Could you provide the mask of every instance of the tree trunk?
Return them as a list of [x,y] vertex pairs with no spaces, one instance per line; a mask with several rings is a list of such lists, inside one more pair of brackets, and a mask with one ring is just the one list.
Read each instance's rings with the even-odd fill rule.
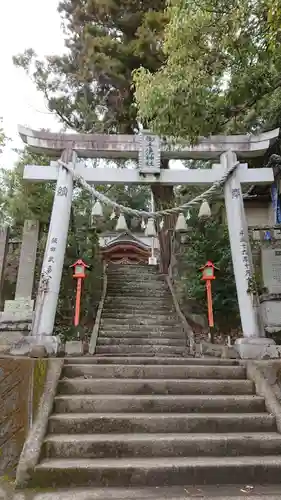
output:
[[[162,229],[159,228],[160,220],[156,222],[160,249],[160,269],[164,274],[168,274],[169,267],[171,258],[171,238],[173,229],[174,229],[177,218],[177,215],[171,215],[163,217],[164,225]],[[155,207],[156,211],[171,208],[174,206],[174,193],[173,186],[169,186],[158,184],[156,185],[152,185],[152,189],[155,201]],[[169,160],[161,160],[161,168],[165,169],[169,168]]]

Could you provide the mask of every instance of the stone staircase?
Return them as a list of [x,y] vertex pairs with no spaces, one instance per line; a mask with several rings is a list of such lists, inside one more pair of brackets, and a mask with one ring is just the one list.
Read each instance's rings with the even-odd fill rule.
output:
[[136,265],[113,265],[108,266],[107,275],[108,279],[107,292],[101,319],[100,329],[95,353],[99,355],[116,355],[149,356],[153,355],[162,356],[175,356],[184,354],[186,347],[186,335],[176,313],[171,295],[166,282],[164,278],[154,266]]
[[[29,481],[29,487],[54,487],[57,496],[60,488],[78,488],[70,491],[70,496],[79,495],[79,488],[88,487],[83,500],[117,498],[131,500],[188,499],[187,491],[199,485],[215,488],[219,485],[258,484],[280,484],[281,472],[281,436],[277,431],[275,418],[266,411],[264,398],[256,395],[253,383],[247,379],[245,367],[237,360],[209,358],[190,358],[186,356],[186,339],[175,313],[170,295],[165,282],[156,269],[143,266],[113,266],[108,269],[108,287],[95,356],[65,359],[62,373],[39,460]],[[228,493],[220,497],[227,499]]]
[[[155,487],[212,484],[280,484],[281,470],[281,436],[277,432],[274,417],[266,412],[264,399],[256,395],[253,383],[246,378],[246,369],[235,360],[203,359],[176,357],[132,357],[95,356],[82,358],[66,359],[45,438],[41,451],[40,460],[31,478],[29,486],[63,488],[67,487],[128,488]],[[104,491],[104,496],[94,496],[90,498],[109,498]],[[164,498],[155,491],[155,499]],[[136,498],[133,493],[126,498]],[[139,494],[138,499],[147,498]],[[182,498],[189,498],[183,493]]]

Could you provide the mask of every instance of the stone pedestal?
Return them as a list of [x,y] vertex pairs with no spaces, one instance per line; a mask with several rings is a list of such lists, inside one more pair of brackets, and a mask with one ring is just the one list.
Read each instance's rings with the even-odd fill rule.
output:
[[281,293],[277,294],[272,293],[270,294],[264,294],[260,297],[261,309],[262,316],[264,324],[265,331],[270,334],[280,332],[281,336]]
[[234,347],[239,354],[242,359],[260,359],[281,358],[281,346],[275,344],[274,340],[266,338],[257,338],[253,337],[251,338],[245,338],[237,339],[234,345]]
[[81,341],[67,341],[65,344],[65,355],[68,356],[82,356],[83,354],[83,345]]
[[57,355],[59,348],[59,339],[55,336],[44,336],[44,338],[30,335],[29,336],[23,337],[11,347],[8,351],[10,355],[15,356],[25,356],[30,355],[35,357],[39,357],[34,355],[35,352],[45,352],[47,356],[51,357]]

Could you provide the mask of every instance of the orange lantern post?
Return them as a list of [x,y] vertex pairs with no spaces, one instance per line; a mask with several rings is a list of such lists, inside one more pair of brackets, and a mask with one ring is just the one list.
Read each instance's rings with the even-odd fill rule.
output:
[[86,269],[90,267],[89,266],[85,264],[83,260],[79,258],[74,264],[69,267],[74,268],[74,271],[73,278],[77,279],[76,298],[75,312],[74,321],[74,326],[76,327],[79,325],[80,319],[81,297],[82,285],[82,280],[85,279],[86,275]]
[[214,327],[213,309],[212,296],[211,281],[215,279],[215,269],[217,269],[211,261],[207,261],[207,263],[202,267],[200,269],[202,272],[202,277],[201,279],[206,282],[207,303],[208,309],[208,320],[209,326],[210,328]]

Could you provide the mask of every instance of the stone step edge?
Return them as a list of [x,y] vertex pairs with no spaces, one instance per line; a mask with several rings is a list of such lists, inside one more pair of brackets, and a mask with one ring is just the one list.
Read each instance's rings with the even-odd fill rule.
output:
[[211,399],[221,403],[236,400],[237,402],[244,401],[249,401],[249,403],[253,401],[258,402],[264,402],[264,398],[260,396],[254,395],[212,395],[211,397],[208,395],[138,395],[106,394],[99,395],[91,394],[57,394],[54,399],[58,401],[69,400],[77,400],[81,399],[86,400],[101,400],[112,401],[117,400],[130,401],[135,400],[141,401],[154,400],[163,400],[163,399],[172,401],[176,399],[180,401],[189,400],[193,400],[197,403],[201,400],[205,401]]
[[242,468],[248,465],[254,466],[258,465],[266,467],[267,466],[281,467],[281,456],[272,455],[262,456],[248,456],[226,457],[176,457],[171,460],[171,457],[165,458],[158,457],[152,458],[138,458],[130,457],[127,459],[123,458],[85,459],[43,459],[35,468],[35,470],[46,470],[51,469],[56,470],[62,470],[71,469],[76,470],[80,468],[84,468],[88,470],[106,467],[107,471],[111,467],[115,469],[126,470],[135,468],[152,469],[161,469],[161,467],[174,470],[175,467],[189,467],[192,469],[207,467],[213,467],[216,469],[226,469],[231,466],[233,467]]
[[[180,362],[180,365],[187,366],[240,366],[239,360],[230,359],[224,358],[224,359],[213,357],[203,358],[183,357],[170,357],[144,356],[134,357],[134,364],[138,364],[138,366],[150,366],[147,362],[149,361],[158,366],[155,362],[162,361],[162,366],[170,366],[170,361],[174,361],[175,365],[173,366],[179,366],[175,363]],[[65,357],[64,360],[66,361],[65,366],[70,364],[76,366],[81,365],[90,365],[92,361],[96,360],[103,361],[110,361],[109,365],[116,364],[126,366],[128,366],[128,356],[107,356],[89,355],[91,356],[77,357]],[[103,363],[95,363],[92,365],[98,365]],[[165,364],[165,360],[169,362],[167,365]],[[111,362],[115,360],[115,364]],[[186,363],[182,363],[183,360]]]
[[262,412],[244,413],[245,412],[236,413],[228,412],[227,414],[217,413],[175,413],[166,412],[164,413],[125,413],[121,412],[111,413],[105,412],[71,413],[73,412],[55,413],[49,416],[49,420],[66,420],[70,419],[77,420],[85,420],[91,418],[97,419],[100,418],[108,418],[112,419],[116,418],[133,419],[131,418],[142,419],[153,419],[157,420],[162,419],[189,419],[204,420],[208,418],[222,420],[241,419],[248,418],[246,419],[262,418],[260,417],[275,421],[275,416],[266,412]]
[[249,432],[217,433],[213,434],[205,433],[171,433],[167,432],[163,433],[119,433],[115,432],[113,433],[104,433],[92,434],[80,433],[69,435],[71,434],[56,434],[52,433],[47,435],[44,440],[45,443],[50,442],[68,442],[70,441],[74,443],[89,442],[101,442],[105,441],[110,442],[121,441],[130,442],[139,441],[137,442],[152,441],[173,440],[182,442],[185,441],[189,442],[200,441],[214,442],[229,440],[233,439],[237,440],[252,439],[270,439],[274,440],[281,439],[281,435],[277,432]]
[[191,378],[181,379],[176,377],[174,378],[166,378],[164,377],[160,379],[154,378],[134,378],[130,377],[122,378],[114,378],[110,377],[106,378],[101,378],[97,377],[93,378],[83,378],[83,376],[75,377],[69,377],[65,376],[58,382],[72,381],[70,382],[77,381],[81,382],[84,381],[85,383],[96,382],[109,383],[113,381],[115,383],[121,383],[126,384],[127,382],[132,383],[141,384],[165,384],[176,383],[184,385],[185,384],[204,384],[208,385],[212,384],[217,385],[223,384],[231,386],[233,384],[249,385],[253,385],[252,381],[248,379],[205,379]]

